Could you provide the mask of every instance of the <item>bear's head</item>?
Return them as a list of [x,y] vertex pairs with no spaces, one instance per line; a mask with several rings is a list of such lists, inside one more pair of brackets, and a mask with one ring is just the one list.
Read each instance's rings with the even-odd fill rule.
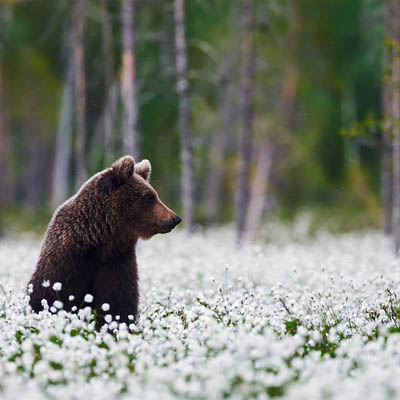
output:
[[157,193],[149,183],[151,168],[150,162],[146,159],[136,164],[132,156],[124,156],[112,164],[112,167],[104,171],[98,177],[96,184],[98,195],[107,199],[106,203],[110,206],[119,226],[114,227],[121,233],[128,236],[127,239],[134,238],[140,238],[147,239],[158,233],[169,233],[175,226],[181,222],[181,218],[168,208],[160,199]]

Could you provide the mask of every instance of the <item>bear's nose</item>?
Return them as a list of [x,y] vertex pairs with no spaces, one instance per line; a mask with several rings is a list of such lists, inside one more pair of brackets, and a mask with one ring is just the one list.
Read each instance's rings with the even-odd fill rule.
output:
[[179,216],[176,215],[173,221],[174,221],[175,225],[175,226],[179,224],[182,220]]

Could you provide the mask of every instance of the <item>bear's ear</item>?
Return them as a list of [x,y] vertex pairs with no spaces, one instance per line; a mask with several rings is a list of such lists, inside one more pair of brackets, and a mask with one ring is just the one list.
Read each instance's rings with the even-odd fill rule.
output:
[[121,158],[112,164],[112,168],[113,170],[116,174],[122,181],[126,181],[127,179],[133,175],[135,164],[134,158],[128,155]]
[[149,181],[151,173],[151,165],[149,161],[150,160],[145,159],[135,165],[134,169],[135,173],[139,174],[141,176],[147,181]]

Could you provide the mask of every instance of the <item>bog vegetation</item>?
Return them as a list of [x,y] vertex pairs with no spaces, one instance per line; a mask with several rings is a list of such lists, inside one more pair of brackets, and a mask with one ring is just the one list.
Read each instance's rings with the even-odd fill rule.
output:
[[[6,399],[68,398],[211,399],[321,398],[342,399],[383,399],[400,397],[399,369],[400,323],[399,260],[395,257],[392,241],[378,230],[344,233],[359,228],[383,227],[386,233],[393,233],[397,251],[400,246],[400,5],[398,0],[185,0],[1,0],[0,5],[0,234],[5,233],[0,241],[0,397]],[[37,240],[12,234],[26,230],[42,233],[55,207],[73,194],[86,177],[104,168],[124,153],[151,160],[153,168],[152,184],[171,208],[183,214],[186,230],[139,245],[141,316],[137,323],[119,326],[106,315],[110,305],[92,311],[92,293],[88,293],[80,309],[67,314],[58,300],[39,314],[30,313],[26,284],[35,266],[40,246]],[[290,229],[278,221],[259,225],[268,212],[295,219]],[[94,331],[97,315],[105,315],[109,330]],[[45,282],[58,294],[63,282]],[[302,209],[313,209],[311,221],[305,213],[293,218]],[[337,236],[321,230],[321,225],[342,233]],[[247,245],[237,248],[237,238]]]
[[[88,296],[77,314],[54,313],[57,303],[38,315],[28,313],[25,286],[38,254],[38,243],[31,240],[3,240],[0,244],[0,391],[2,399],[73,398],[97,398],[220,399],[313,398],[352,399],[369,398],[380,399],[395,398],[400,396],[398,351],[400,342],[399,266],[386,237],[375,231],[337,236],[320,231],[312,241],[307,235],[307,221],[302,219],[289,229],[277,223],[270,223],[265,230],[269,244],[261,242],[237,251],[234,245],[234,230],[229,227],[195,234],[189,240],[183,232],[151,240],[139,248],[141,291],[140,320],[136,325],[124,326],[112,333],[96,332],[90,307],[92,297]],[[116,328],[116,322],[109,320],[110,329]],[[107,314],[108,306],[96,312]],[[60,284],[54,290],[63,290]]]

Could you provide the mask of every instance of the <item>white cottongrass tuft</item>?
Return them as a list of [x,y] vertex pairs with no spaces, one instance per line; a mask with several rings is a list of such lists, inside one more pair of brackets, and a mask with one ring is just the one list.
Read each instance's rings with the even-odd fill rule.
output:
[[60,309],[59,310],[63,308],[63,303],[61,301],[57,300],[55,301],[54,301],[53,305],[56,309]]
[[139,320],[120,324],[111,314],[114,305],[106,303],[97,311],[98,315],[106,314],[101,332],[95,331],[96,323],[87,302],[71,308],[72,313],[59,307],[59,299],[49,304],[43,300],[43,311],[34,314],[27,306],[26,284],[31,276],[41,246],[37,242],[4,238],[0,242],[0,375],[2,400],[47,398],[146,399],[160,398],[167,399],[264,399],[275,396],[290,400],[322,398],[355,400],[364,398],[383,399],[400,397],[399,364],[400,332],[400,268],[389,240],[379,232],[354,233],[336,236],[321,231],[311,239],[305,235],[305,223],[296,224],[290,229],[278,224],[268,224],[261,233],[268,239],[236,249],[234,232],[226,227],[195,234],[189,239],[180,231],[138,245],[141,299]]
[[48,280],[44,280],[41,285],[46,288],[49,287],[50,287],[50,281]]
[[84,301],[87,303],[91,303],[93,300],[93,296],[90,294],[86,294],[84,298]]
[[112,320],[112,316],[109,314],[107,314],[104,318],[107,323],[111,323]]
[[60,282],[55,282],[52,287],[54,291],[61,291],[62,287],[62,283]]

